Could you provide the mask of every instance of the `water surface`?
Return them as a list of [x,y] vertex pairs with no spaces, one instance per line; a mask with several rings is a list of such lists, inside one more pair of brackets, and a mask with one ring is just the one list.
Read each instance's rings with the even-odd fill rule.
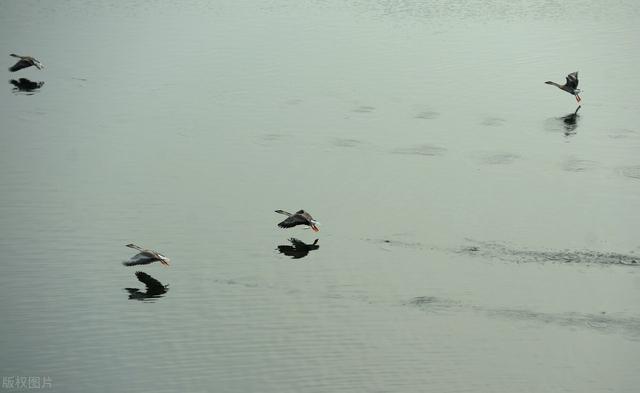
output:
[[[10,82],[0,94],[0,114],[5,122],[0,135],[0,312],[1,376],[50,376],[53,391],[259,392],[635,392],[640,381],[635,365],[640,361],[640,296],[638,227],[640,223],[640,115],[637,108],[640,5],[635,1],[493,2],[299,1],[274,0],[251,2],[4,2],[0,4],[0,53],[34,54],[47,68],[5,75],[46,82],[33,92],[16,91]],[[302,229],[280,230],[275,209],[293,210],[307,209],[323,224],[318,234]],[[172,265],[121,266],[133,253],[123,245],[133,242],[155,249],[172,258]],[[583,101],[577,116],[573,97],[543,83],[579,69]],[[292,237],[320,247],[297,259],[278,251]],[[133,274],[141,270],[167,289],[148,292]]]

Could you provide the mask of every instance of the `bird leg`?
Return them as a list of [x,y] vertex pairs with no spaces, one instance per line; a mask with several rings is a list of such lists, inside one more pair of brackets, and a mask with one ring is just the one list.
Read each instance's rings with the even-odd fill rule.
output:
[[577,103],[580,103],[581,99],[581,98],[580,96],[576,94],[575,96],[576,98]]

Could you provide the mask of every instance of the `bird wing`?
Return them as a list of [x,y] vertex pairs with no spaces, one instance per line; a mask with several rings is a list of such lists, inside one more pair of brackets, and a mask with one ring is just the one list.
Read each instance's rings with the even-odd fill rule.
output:
[[157,261],[159,260],[156,258],[151,258],[146,255],[139,253],[130,259],[130,260],[122,262],[123,265],[126,266],[147,265]]
[[144,250],[143,248],[132,243],[128,244],[125,246],[131,248],[141,251],[145,251]]
[[567,75],[566,80],[566,86],[574,89],[577,88],[578,84],[578,73],[577,71]]
[[14,72],[19,70],[25,68],[32,66],[33,64],[27,60],[21,59],[15,64],[11,67],[10,66],[9,71]]
[[288,216],[292,216],[292,214],[288,212],[281,210],[275,210],[276,213],[282,214]]
[[290,228],[301,224],[308,225],[308,221],[303,217],[300,215],[292,215],[284,220],[278,224],[279,227],[284,228]]

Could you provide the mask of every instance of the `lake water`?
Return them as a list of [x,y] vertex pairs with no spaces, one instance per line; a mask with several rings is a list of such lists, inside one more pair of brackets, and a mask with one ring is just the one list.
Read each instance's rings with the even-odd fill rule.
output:
[[[636,1],[339,1],[239,1],[210,2],[160,2],[8,1],[0,3],[0,49],[6,69],[16,61],[8,53],[35,55],[47,68],[5,72],[5,80],[23,78],[45,83],[33,92],[18,91],[8,82],[0,93],[0,354],[1,391],[28,390],[13,383],[20,377],[46,377],[49,392],[636,392],[640,383],[640,99],[640,43],[640,4]],[[277,209],[310,211],[322,224],[318,234],[300,227],[279,230]],[[133,242],[159,251],[171,258],[171,265],[122,266],[135,253],[123,245]],[[543,81],[564,82],[565,75],[579,69],[583,103],[576,117],[574,98]],[[292,237],[320,247],[296,258],[278,251]],[[148,298],[134,272],[143,271],[169,289]]]

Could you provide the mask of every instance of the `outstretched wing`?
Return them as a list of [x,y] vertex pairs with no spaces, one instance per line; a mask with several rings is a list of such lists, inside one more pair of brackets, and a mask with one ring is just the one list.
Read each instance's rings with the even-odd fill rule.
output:
[[299,215],[293,215],[278,224],[279,227],[284,228],[290,228],[299,225],[308,225],[308,221],[303,217]]
[[571,88],[576,89],[578,85],[578,71],[577,71],[567,75],[566,80],[566,86]]
[[14,72],[19,70],[25,68],[32,66],[33,64],[27,60],[21,59],[16,64],[9,68],[9,71]]

